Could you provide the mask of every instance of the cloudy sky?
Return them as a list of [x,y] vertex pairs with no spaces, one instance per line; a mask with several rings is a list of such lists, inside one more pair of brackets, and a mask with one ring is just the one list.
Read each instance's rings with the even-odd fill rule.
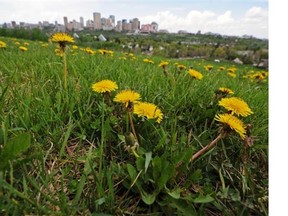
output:
[[245,34],[254,36],[260,38],[268,38],[268,0],[173,0],[58,0],[0,0],[0,23],[9,22],[13,20],[17,22],[21,21],[29,23],[36,23],[39,21],[48,21],[53,23],[57,20],[59,24],[63,24],[63,16],[67,16],[69,22],[74,19],[79,21],[79,17],[82,16],[84,20],[93,19],[93,12],[100,12],[102,17],[107,17],[110,15],[115,15],[116,20],[139,18],[142,25],[154,21],[158,23],[160,29],[166,29],[170,32],[176,32],[179,30],[185,30],[192,33],[196,33],[199,29],[202,33],[211,32],[229,35],[236,35],[240,36]]

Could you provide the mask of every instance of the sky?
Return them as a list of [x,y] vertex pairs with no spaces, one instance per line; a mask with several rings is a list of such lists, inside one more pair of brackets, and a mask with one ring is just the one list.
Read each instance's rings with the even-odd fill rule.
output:
[[59,1],[55,0],[0,0],[0,23],[15,21],[18,23],[21,21],[28,23],[38,23],[38,21],[48,21],[53,24],[56,20],[59,24],[63,24],[63,17],[67,16],[69,21],[76,20],[77,22],[82,15],[84,22],[88,19],[93,19],[93,12],[100,12],[102,17],[108,18],[111,15],[115,15],[116,20],[139,18],[141,24],[147,24],[154,21],[158,23],[160,29],[165,29],[172,33],[180,30],[184,30],[194,34],[200,30],[203,33],[209,32],[218,33],[224,35],[234,35],[238,36],[247,35],[251,35],[258,38],[269,38],[268,31],[268,0],[173,0],[80,0],[63,0]]

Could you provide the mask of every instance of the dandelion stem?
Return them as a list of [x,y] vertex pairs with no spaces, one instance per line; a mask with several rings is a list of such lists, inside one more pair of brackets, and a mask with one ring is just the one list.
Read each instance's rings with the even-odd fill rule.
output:
[[100,184],[102,184],[102,171],[104,160],[104,153],[105,155],[104,150],[105,146],[104,145],[105,136],[104,123],[104,118],[105,104],[104,99],[105,101],[104,96],[102,100],[102,104],[101,121],[101,131],[100,148],[100,154],[99,171],[99,175],[101,176],[100,179]]
[[137,143],[139,143],[138,140],[134,126],[131,113],[128,109],[128,115],[131,128],[133,134]]
[[65,48],[63,48],[63,57],[64,71],[63,76],[64,88],[66,91],[67,87],[67,66],[66,55]]
[[217,144],[218,141],[223,138],[226,134],[225,132],[221,132],[213,141],[206,146],[201,149],[192,156],[189,161],[190,162],[194,161],[196,159],[204,153],[210,149]]

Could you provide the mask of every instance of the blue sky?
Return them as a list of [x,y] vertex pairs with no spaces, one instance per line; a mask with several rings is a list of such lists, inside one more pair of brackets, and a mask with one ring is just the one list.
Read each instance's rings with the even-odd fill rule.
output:
[[116,20],[126,19],[139,18],[142,24],[150,23],[155,20],[159,25],[159,29],[166,29],[170,32],[176,32],[179,30],[184,30],[194,33],[200,30],[204,33],[207,32],[212,32],[229,35],[242,35],[247,34],[262,38],[268,38],[268,0],[181,0],[177,1],[167,0],[75,0],[64,0],[60,1],[52,0],[0,0],[0,23],[9,22],[13,20],[17,22],[22,21],[30,23],[35,23],[46,20],[50,22],[59,21],[57,22],[63,24],[63,16],[67,16],[69,21],[78,20],[81,15],[85,20],[92,19],[93,12],[100,12],[102,17],[107,17],[112,14],[116,16]]

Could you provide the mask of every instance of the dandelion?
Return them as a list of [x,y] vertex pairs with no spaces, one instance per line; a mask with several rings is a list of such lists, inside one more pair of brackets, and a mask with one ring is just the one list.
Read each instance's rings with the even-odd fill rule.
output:
[[23,46],[24,45],[25,46],[29,46],[30,44],[28,42],[24,42]]
[[197,79],[200,80],[203,78],[203,75],[199,72],[193,69],[189,69],[188,73],[189,71],[189,73],[192,77]]
[[177,67],[180,71],[186,69],[186,66],[181,64],[177,64]]
[[237,132],[243,140],[245,138],[246,130],[246,128],[242,121],[236,117],[231,114],[227,114],[227,113],[225,114],[219,114],[215,116],[215,120],[223,124],[224,126],[224,130],[231,130]]
[[51,40],[54,42],[58,42],[61,48],[65,48],[66,44],[68,43],[72,43],[76,42],[74,40],[74,38],[67,34],[66,33],[58,32],[59,33],[54,33],[52,36]]
[[24,52],[28,50],[28,48],[23,46],[20,46],[19,49]]
[[142,116],[147,118],[148,119],[156,119],[156,122],[159,123],[161,122],[163,118],[163,114],[159,108],[154,104],[153,103],[141,102],[136,102],[134,106],[134,114],[138,115],[140,117]]
[[77,45],[73,45],[72,48],[73,50],[77,50],[78,48],[78,46]]
[[230,97],[232,98],[224,98],[220,100],[218,104],[226,109],[232,113],[230,114],[235,114],[239,116],[240,115],[244,117],[248,116],[251,114],[253,114],[253,111],[251,110],[246,102],[240,98],[234,97]]
[[6,48],[6,43],[2,41],[0,41],[0,50],[2,48]]
[[228,73],[236,73],[237,68],[235,67],[231,67],[227,69]]
[[222,65],[220,68],[219,66],[219,71],[224,71],[225,69],[224,65],[223,67]]
[[214,68],[213,67],[212,65],[207,65],[203,67],[206,69],[204,70],[210,71]]
[[158,66],[164,68],[170,63],[166,61],[162,61]]
[[132,102],[132,104],[136,102],[137,101],[139,101],[141,97],[140,94],[131,90],[123,90],[115,96],[114,101],[117,102],[124,103],[127,108]]
[[225,95],[234,94],[234,93],[231,89],[223,87],[220,87],[217,91],[218,93],[227,94]]
[[55,48],[54,53],[59,56],[62,57],[63,57],[64,54],[62,50],[58,48]]
[[58,33],[54,33],[51,38],[52,41],[54,42],[58,42],[59,45],[61,50],[61,53],[63,53],[63,60],[64,68],[63,66],[64,71],[63,76],[64,85],[64,89],[67,89],[67,64],[65,50],[67,42],[68,43],[74,43],[74,38],[69,35],[65,33],[59,32]]
[[96,53],[96,51],[95,51],[90,48],[87,48],[85,49],[86,53],[87,53],[91,55],[97,54]]
[[145,58],[144,60],[143,58],[143,62],[149,63],[152,64],[155,62],[149,59]]
[[232,77],[235,78],[236,76],[236,74],[231,72],[228,72],[227,74]]
[[84,50],[87,54],[92,55],[96,54],[96,51],[92,50],[92,49],[88,47]]
[[100,93],[104,93],[114,91],[117,89],[118,89],[118,87],[116,83],[116,82],[109,80],[102,80],[102,81],[95,83],[92,85],[92,90],[95,92]]

